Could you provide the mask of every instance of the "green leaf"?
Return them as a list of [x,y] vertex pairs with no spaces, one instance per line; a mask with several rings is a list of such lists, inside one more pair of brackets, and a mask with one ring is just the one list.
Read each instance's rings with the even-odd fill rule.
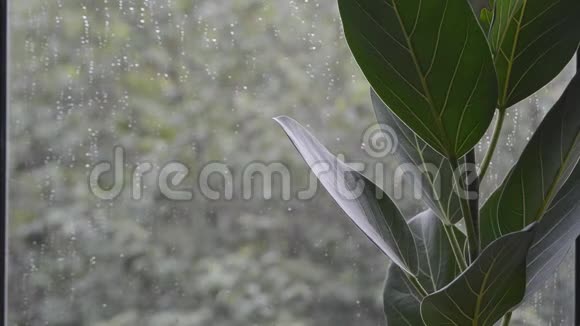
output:
[[503,235],[523,229],[528,225],[539,220],[547,210],[557,193],[576,165],[580,156],[580,78],[575,76],[560,99],[550,111],[544,119],[529,142],[517,163],[499,189],[495,191],[482,208],[480,226],[482,247]]
[[387,278],[383,294],[383,302],[385,317],[386,315],[387,325],[392,326],[409,326],[422,325],[420,306],[422,299],[421,295],[415,290],[403,271],[397,265],[391,265],[388,270]]
[[492,25],[493,17],[493,12],[487,8],[483,8],[480,13],[480,22],[484,31],[489,31]]
[[279,123],[311,169],[329,193],[355,224],[396,264],[408,273],[417,275],[419,270],[417,249],[413,235],[402,214],[388,196],[378,187],[369,180],[340,161],[312,136],[309,132],[293,119],[286,117],[279,117],[274,119]]
[[436,150],[449,158],[457,159],[469,151],[481,139],[492,119],[497,99],[497,81],[487,40],[467,0],[338,0],[346,38],[359,65],[375,91],[400,119]]
[[[414,217],[409,223],[419,250],[419,259],[420,271],[418,279],[422,286],[430,293],[442,288],[451,282],[460,272],[453,256],[452,250],[446,236],[445,227],[432,211],[428,210]],[[403,272],[397,265],[390,265],[383,295],[384,308],[388,326],[408,325],[413,326],[422,324],[420,305],[423,298],[416,291]],[[460,244],[465,244],[465,237],[456,227],[450,227],[450,232],[454,232]]]
[[505,109],[526,98],[542,87],[555,77],[571,59],[577,48],[580,40],[579,30],[580,26],[580,2],[576,0],[496,0],[495,16],[490,38],[500,89],[500,108]]
[[536,228],[536,235],[528,256],[527,267],[527,278],[526,297],[529,297],[544,286],[546,280],[553,278],[556,271],[573,245],[580,234],[580,165],[578,165],[570,177],[559,192],[550,208]]
[[[396,153],[400,166],[404,165],[405,175],[414,179],[415,176],[422,176],[420,181],[422,194],[426,204],[447,224],[455,224],[462,219],[461,209],[459,199],[454,189],[453,176],[453,170],[448,160],[423,141],[388,108],[375,92],[371,90],[371,97],[374,109],[378,122],[391,128],[396,132],[398,146]],[[411,180],[415,186],[416,180]]]
[[447,231],[451,235],[456,238],[460,247],[466,244],[466,236],[457,228],[453,226],[445,226],[431,210],[427,210],[413,219],[410,223],[412,230],[418,244],[420,273],[418,279],[430,293],[442,288],[447,285],[458,276],[461,271],[458,264],[455,259],[452,249],[447,236]]
[[532,228],[523,231],[510,234],[495,241],[487,248],[483,252],[467,270],[447,287],[425,298],[421,306],[421,311],[424,323],[428,326],[453,325],[492,326],[505,314],[511,310],[522,301],[525,292],[526,278],[526,256],[534,235]]

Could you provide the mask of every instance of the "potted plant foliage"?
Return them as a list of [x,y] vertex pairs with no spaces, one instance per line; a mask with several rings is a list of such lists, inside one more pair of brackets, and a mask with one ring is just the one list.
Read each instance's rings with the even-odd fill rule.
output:
[[[508,326],[513,311],[551,276],[580,233],[580,167],[576,167],[580,156],[580,75],[574,77],[559,100],[550,110],[503,182],[487,201],[479,202],[479,180],[484,178],[494,154],[506,112],[541,88],[556,76],[573,57],[580,39],[580,0],[496,0],[476,16],[468,0],[338,0],[345,35],[354,56],[372,88],[371,97],[378,122],[395,129],[399,140],[397,156],[401,163],[413,163],[424,182],[423,198],[428,210],[414,217],[405,217],[390,198],[374,183],[333,156],[305,129],[292,119],[280,116],[277,120],[310,167],[325,161],[329,169],[324,173],[313,169],[322,184],[352,220],[391,260],[384,292],[384,307],[388,325],[493,325],[501,320]],[[497,115],[492,138],[486,155],[478,161],[474,149],[492,122]],[[420,168],[427,164],[438,167],[436,172]],[[479,167],[475,173],[463,173],[473,166]]]

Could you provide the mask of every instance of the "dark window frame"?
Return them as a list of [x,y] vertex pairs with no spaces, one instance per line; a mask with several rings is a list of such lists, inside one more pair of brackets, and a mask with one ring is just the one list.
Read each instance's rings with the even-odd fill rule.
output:
[[[8,225],[7,216],[7,126],[8,94],[7,96],[8,64],[8,0],[0,0],[0,17],[2,18],[0,22],[0,77],[0,102],[0,173],[1,177],[0,192],[0,278],[2,285],[0,288],[0,307],[2,310],[0,314],[0,325],[7,325],[6,314],[7,316],[7,259],[8,255],[7,236],[7,227]],[[580,326],[580,238],[576,242],[575,259],[575,325]],[[580,69],[580,50],[577,56],[577,70]]]
[[2,61],[0,64],[0,124],[0,172],[1,176],[0,193],[0,279],[2,283],[0,294],[0,307],[2,311],[0,314],[0,325],[6,325],[7,303],[7,246],[6,237],[7,239],[7,198],[6,194],[7,184],[7,162],[6,158],[7,146],[7,110],[8,106],[7,93],[7,79],[8,53],[7,49],[8,43],[8,7],[7,0],[1,0],[0,5],[0,57]]

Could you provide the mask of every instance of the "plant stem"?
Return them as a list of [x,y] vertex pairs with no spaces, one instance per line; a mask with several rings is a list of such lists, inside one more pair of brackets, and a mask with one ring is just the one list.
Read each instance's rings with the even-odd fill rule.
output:
[[473,168],[473,171],[469,170],[466,172],[470,173],[473,172],[474,179],[469,182],[467,186],[468,195],[474,194],[473,198],[469,198],[469,202],[472,222],[474,227],[474,232],[477,237],[477,241],[479,245],[479,206],[480,184],[480,179],[476,169],[476,164],[475,149],[472,149],[466,156],[466,163],[468,167]]
[[471,264],[479,255],[479,238],[474,226],[473,220],[471,216],[469,204],[467,200],[461,199],[462,210],[464,213],[464,220],[466,228],[469,245],[470,261]]
[[469,197],[468,192],[464,187],[464,183],[461,176],[461,171],[459,168],[459,164],[457,159],[454,158],[449,160],[452,168],[458,195],[460,200],[461,208],[467,233],[470,257],[470,263],[474,261],[479,255],[479,235],[476,230]]
[[504,317],[503,319],[502,326],[509,326],[509,325],[511,321],[512,316],[512,312],[508,312]]
[[415,289],[423,298],[428,296],[429,294],[420,283],[416,276],[410,275],[406,273],[405,274],[406,276],[409,281],[413,286]]
[[455,234],[453,226],[444,225],[444,230],[452,249],[453,254],[460,270],[463,271],[467,269],[467,263],[461,247]]
[[506,109],[498,109],[498,117],[495,124],[490,145],[485,155],[480,168],[479,177],[482,181],[486,174],[490,165],[492,159],[500,137],[502,129],[505,119]]

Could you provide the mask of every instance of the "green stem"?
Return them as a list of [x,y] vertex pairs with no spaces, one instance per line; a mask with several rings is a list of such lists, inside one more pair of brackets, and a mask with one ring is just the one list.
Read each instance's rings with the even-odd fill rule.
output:
[[482,181],[486,174],[490,165],[492,159],[500,137],[503,125],[505,120],[506,110],[504,109],[498,109],[498,117],[494,128],[490,145],[483,160],[480,168],[479,177]]
[[468,238],[470,258],[470,264],[479,256],[479,236],[476,230],[472,213],[471,206],[468,194],[468,190],[464,188],[464,183],[461,177],[461,172],[459,168],[459,164],[457,159],[449,159],[452,168],[456,186],[460,201],[461,209],[463,216]]
[[504,317],[502,324],[502,326],[509,326],[509,325],[511,321],[512,316],[512,312],[508,312]]
[[406,276],[409,281],[413,286],[415,289],[423,298],[428,296],[429,294],[425,289],[420,283],[416,276],[410,275],[406,273],[405,274]]
[[477,233],[475,230],[475,226],[472,219],[469,205],[465,199],[461,199],[461,203],[462,209],[464,216],[464,220],[466,228],[469,245],[470,263],[473,263],[479,255],[479,238]]
[[453,226],[444,225],[444,230],[452,249],[453,254],[460,270],[463,271],[467,269],[467,263],[464,256],[463,251],[455,234]]
[[478,245],[479,243],[479,206],[480,184],[480,179],[475,167],[476,165],[475,149],[472,149],[466,156],[466,163],[469,167],[473,167],[473,171],[470,170],[466,171],[469,173],[473,172],[474,179],[470,181],[467,187],[468,194],[475,194],[474,198],[469,198],[470,211],[474,229],[474,233],[477,237]]

